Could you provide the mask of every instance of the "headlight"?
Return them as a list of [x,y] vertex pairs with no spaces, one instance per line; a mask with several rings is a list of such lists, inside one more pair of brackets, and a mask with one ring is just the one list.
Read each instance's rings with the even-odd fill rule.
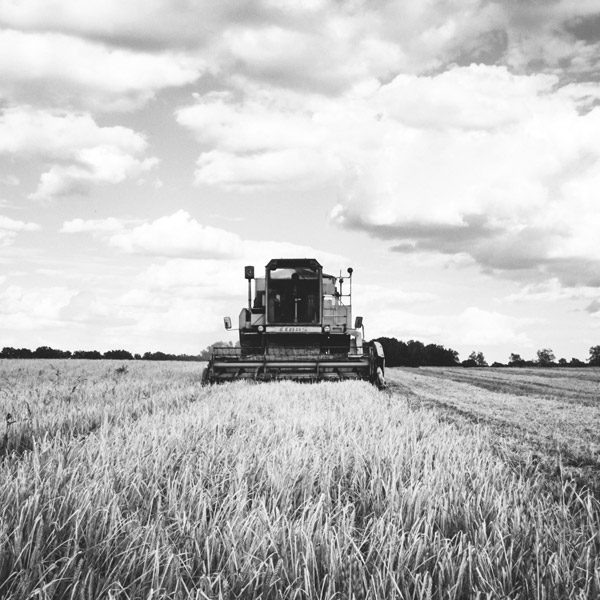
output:
[[258,331],[262,333],[264,331],[264,327],[261,325],[259,326],[258,327]]
[[325,328],[323,329],[325,333],[329,333],[330,331],[330,327],[331,326],[327,325],[323,327]]

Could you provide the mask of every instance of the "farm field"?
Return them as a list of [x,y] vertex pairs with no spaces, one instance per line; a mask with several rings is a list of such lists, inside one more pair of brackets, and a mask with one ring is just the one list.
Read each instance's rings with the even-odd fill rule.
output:
[[485,426],[496,441],[497,450],[506,454],[504,458],[525,464],[532,461],[544,468],[548,473],[570,478],[592,489],[596,496],[600,498],[600,369],[591,368],[577,369],[503,369],[420,368],[416,369],[388,369],[388,379],[394,392],[404,396],[413,407],[425,407],[433,410],[444,420]]
[[0,362],[0,598],[320,598],[325,599],[398,598],[597,598],[600,590],[600,507],[594,482],[598,463],[598,409],[600,377],[596,370],[388,369],[390,391],[380,392],[362,381],[311,385],[288,382],[260,385],[241,383],[201,388],[199,363],[10,360]]

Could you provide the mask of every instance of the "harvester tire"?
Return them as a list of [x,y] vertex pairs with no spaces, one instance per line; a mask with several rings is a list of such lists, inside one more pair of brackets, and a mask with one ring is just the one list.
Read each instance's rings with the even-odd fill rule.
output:
[[375,382],[377,386],[379,389],[383,389],[387,386],[384,375],[382,367],[378,367],[376,371],[376,375]]
[[202,373],[201,381],[201,385],[204,386],[208,385],[210,383],[209,376],[209,371],[208,367],[205,367]]

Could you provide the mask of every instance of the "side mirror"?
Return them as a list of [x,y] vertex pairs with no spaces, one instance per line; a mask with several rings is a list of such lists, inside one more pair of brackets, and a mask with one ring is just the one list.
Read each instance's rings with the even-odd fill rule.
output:
[[224,317],[224,325],[226,330],[230,330],[232,327],[231,318],[229,317]]
[[355,321],[354,328],[357,329],[361,328],[363,324],[363,317],[361,316],[357,316],[355,319]]

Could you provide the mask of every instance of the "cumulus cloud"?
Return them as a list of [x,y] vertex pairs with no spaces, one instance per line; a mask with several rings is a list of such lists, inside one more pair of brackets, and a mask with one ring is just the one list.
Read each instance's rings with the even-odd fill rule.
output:
[[468,307],[456,317],[450,319],[448,324],[444,326],[445,338],[451,339],[456,344],[484,345],[515,344],[522,346],[530,346],[530,339],[526,334],[518,331],[531,320],[512,317],[493,311],[486,310],[476,307]]
[[117,325],[129,322],[129,321],[116,317],[114,308],[99,298],[92,292],[86,290],[84,291],[76,291],[71,297],[68,303],[60,308],[60,319],[72,323],[89,325],[94,323],[98,323],[105,326],[109,325],[113,327]]
[[600,284],[593,268],[600,259],[595,233],[600,222],[600,212],[594,199],[600,163],[600,150],[595,140],[600,134],[600,110],[578,111],[587,91],[574,86],[568,93],[555,91],[556,80],[546,76],[512,76],[504,68],[470,66],[425,79],[415,78],[421,100],[418,110],[411,110],[416,101],[403,82],[394,81],[379,90],[372,102],[381,110],[381,145],[372,144],[366,152],[355,151],[355,162],[349,168],[341,203],[333,210],[332,219],[343,227],[364,230],[374,236],[393,241],[393,250],[404,253],[432,252],[452,255],[467,254],[484,268],[512,273],[525,270],[557,276],[565,283]]
[[179,2],[175,0],[129,0],[126,4],[116,0],[88,3],[84,5],[76,0],[29,0],[25,2],[5,2],[0,8],[0,23],[11,28],[33,31],[47,31],[84,36],[118,45],[158,49],[166,47],[185,47],[202,45],[221,26],[231,21],[252,20],[256,16],[255,2],[246,0],[241,7],[239,2],[228,0],[213,2]]
[[219,147],[222,151],[251,153],[255,152],[284,150],[290,148],[315,148],[319,141],[319,131],[313,126],[312,115],[293,95],[275,95],[263,93],[255,98],[247,98],[238,103],[232,92],[212,92],[205,95],[194,94],[196,104],[178,109],[176,113],[177,122],[190,129],[201,143]]
[[[94,220],[85,220],[78,218],[64,222],[59,232],[72,234],[79,233],[90,233],[102,239],[110,246],[122,252],[167,258],[196,259],[234,260],[236,265],[242,261],[254,261],[260,264],[272,257],[281,256],[314,257],[326,263],[338,263],[344,261],[344,257],[337,254],[293,243],[264,240],[247,240],[230,231],[201,224],[186,211],[180,210],[173,214],[161,217],[149,222],[135,223],[125,220],[113,218]],[[194,261],[186,262],[170,262],[179,273],[183,268],[196,264],[196,268],[200,268]],[[215,261],[213,268],[227,270],[228,266],[218,266]]]
[[220,229],[200,224],[186,212],[181,210],[170,216],[161,217],[150,223],[144,223],[123,233],[118,233],[110,237],[109,244],[113,247],[128,253],[136,253],[163,256],[193,256],[202,258],[211,257],[229,257],[239,253],[241,242],[238,236]]
[[144,289],[167,291],[171,294],[174,289],[179,297],[193,297],[208,300],[218,300],[228,297],[243,298],[243,290],[242,269],[239,261],[234,260],[212,259],[203,260],[178,258],[150,265],[137,277],[137,284]]
[[8,246],[13,243],[17,235],[21,232],[29,232],[41,230],[41,226],[35,223],[16,220],[0,215],[0,246]]
[[444,314],[435,311],[433,307],[425,314],[416,313],[408,307],[402,308],[387,308],[383,311],[369,314],[365,324],[369,332],[377,336],[386,335],[405,340],[417,339],[426,343],[441,343],[451,348],[488,346],[492,347],[507,344],[514,344],[520,347],[531,345],[531,340],[525,331],[532,323],[531,319],[513,316],[472,306],[456,313]]
[[[267,81],[275,79],[290,86],[336,90],[360,80],[387,76],[403,61],[408,64],[398,41],[384,36],[385,17],[363,5],[339,4],[333,1],[293,3],[268,0],[247,0],[242,3],[232,0],[218,2],[184,3],[168,0],[130,1],[126,6],[115,0],[108,0],[100,5],[83,7],[72,0],[57,0],[50,2],[32,0],[26,3],[10,3],[0,8],[0,23],[13,29],[84,37],[120,47],[160,51],[166,48],[178,48],[192,55],[202,54],[207,57],[213,70],[232,72],[252,79]],[[418,31],[407,24],[405,32]]]
[[[75,0],[30,0],[26,2],[5,2],[0,8],[0,25],[34,36],[84,38],[99,47],[109,45],[121,52],[139,52],[140,72],[146,72],[145,53],[151,50],[160,64],[163,60],[175,82],[152,76],[137,101],[164,85],[177,85],[197,76],[197,55],[203,57],[210,72],[227,81],[272,83],[289,89],[317,91],[334,95],[366,85],[389,80],[396,73],[424,73],[443,69],[453,63],[467,65],[472,62],[507,64],[520,73],[530,73],[534,67],[561,74],[566,72],[593,73],[599,54],[597,27],[598,7],[595,1],[556,0],[550,3],[476,0],[436,0],[418,3],[396,2],[344,2],[325,0],[298,3],[281,0],[223,0],[219,2],[179,2],[175,0],[130,0],[126,5],[115,0],[83,5]],[[178,49],[178,55],[161,54],[167,50]],[[81,65],[92,51],[83,51]],[[134,98],[141,91],[125,89]],[[117,72],[130,73],[125,63]],[[76,61],[66,56],[68,66]],[[102,56],[99,65],[109,64]],[[102,91],[103,84],[91,83]]]
[[545,281],[534,283],[529,283],[517,292],[506,296],[503,300],[504,302],[535,303],[543,302],[552,303],[568,300],[588,300],[598,298],[599,293],[597,288],[588,286],[567,287],[561,284],[560,279],[553,278]]
[[355,294],[355,299],[359,300],[362,305],[367,306],[376,306],[383,310],[393,308],[399,306],[410,306],[426,304],[438,299],[438,296],[430,292],[415,291],[411,291],[404,289],[393,289],[388,286],[384,286],[372,284],[357,283],[353,285],[353,291]]
[[216,151],[202,153],[197,162],[197,168],[195,172],[195,184],[218,185],[228,190],[246,192],[272,188],[281,190],[286,189],[309,189],[323,184],[330,180],[340,166],[335,159],[305,150],[288,149],[274,152],[263,152],[252,155],[241,155]]
[[165,52],[158,54],[110,47],[66,35],[46,33],[27,33],[11,30],[0,31],[0,96],[12,101],[36,105],[43,101],[45,108],[71,106],[101,111],[114,110],[129,110],[139,107],[153,97],[156,92],[164,88],[188,84],[198,79],[203,68],[202,63],[199,59],[181,53]]
[[145,172],[156,166],[158,159],[154,157],[143,158],[148,143],[141,135],[125,127],[101,127],[87,114],[58,111],[35,110],[29,107],[18,107],[5,109],[0,116],[0,154],[40,157],[51,163],[49,170],[42,174],[37,189],[30,197],[36,200],[46,200],[74,194],[85,194],[94,184],[115,184],[125,180],[138,178]]
[[18,186],[20,183],[20,179],[15,175],[3,175],[5,176],[0,176],[0,184],[6,185],[9,186]]
[[590,0],[579,2],[571,0],[559,0],[550,3],[522,2],[508,2],[498,3],[497,22],[508,34],[508,42],[504,60],[514,68],[526,72],[534,68],[571,76],[584,74],[588,75],[595,71],[600,50],[598,32],[594,33],[594,25],[600,13],[597,3]]
[[[141,100],[163,85],[179,85],[198,75],[197,55],[205,57],[207,69],[226,80],[238,82],[262,82],[298,90],[310,90],[333,95],[389,79],[398,72],[416,73],[438,69],[457,60],[469,62],[486,58],[493,62],[510,51],[516,65],[527,53],[527,29],[516,7],[479,0],[436,1],[418,4],[386,2],[380,3],[323,1],[298,3],[276,0],[258,0],[187,3],[170,0],[129,1],[126,6],[114,0],[83,8],[76,0],[31,1],[24,3],[11,2],[0,7],[0,24],[28,35],[53,41],[51,52],[63,56],[59,40],[82,38],[89,40],[77,59],[67,56],[64,73],[78,74],[87,57],[98,55],[100,67],[109,64],[103,47],[110,44],[125,59],[116,72],[128,73],[128,64],[140,62],[140,75],[146,71],[146,52],[151,48],[158,62],[169,65],[168,74],[176,81],[165,81],[156,75],[140,90],[125,88],[131,97],[124,101]],[[563,20],[584,14],[574,7],[570,12],[548,11],[552,18],[537,15],[538,20],[548,24],[546,31],[560,31]],[[93,82],[89,85],[101,91],[114,79],[111,75],[105,83]],[[34,61],[35,71],[25,68],[22,72],[41,75],[44,70]],[[161,54],[173,48],[180,50],[177,55]],[[132,74],[132,82],[139,81],[139,75]]]
[[585,311],[592,314],[593,315],[600,315],[600,299],[596,298],[585,307]]
[[427,76],[401,74],[388,83],[358,96],[351,94],[337,100],[269,89],[251,90],[241,99],[230,94],[197,95],[195,104],[178,110],[177,121],[192,130],[201,144],[212,148],[200,154],[195,181],[243,191],[267,188],[301,187],[316,183],[337,182],[340,187],[339,202],[331,214],[335,224],[389,240],[393,250],[403,253],[431,253],[468,258],[484,268],[516,276],[536,274],[559,277],[564,285],[600,285],[597,268],[600,252],[596,239],[600,215],[594,195],[599,183],[600,150],[596,141],[600,135],[599,87],[594,83],[560,85],[556,75],[516,75],[504,67],[470,65]]
[[328,132],[315,119],[315,113],[296,96],[283,94],[262,94],[237,104],[233,95],[228,93],[210,93],[205,96],[196,95],[196,104],[181,108],[175,113],[178,122],[192,131],[200,142],[214,148],[201,154],[197,162],[195,180],[197,184],[203,183],[223,186],[227,189],[245,191],[273,187],[283,188],[287,187],[302,188],[313,187],[333,178],[342,169],[339,161],[328,149],[326,143]]
[[[313,20],[313,26],[300,29],[295,22],[283,23],[271,22],[261,26],[245,25],[228,28],[218,48],[225,64],[230,61],[236,66],[237,78],[269,82],[300,90],[317,90],[323,93],[332,94],[387,77],[408,64],[400,44],[393,40],[387,40],[379,35],[377,19],[366,10],[359,15],[337,11],[330,6],[323,14],[323,21]],[[371,24],[375,29],[375,33],[370,30]]]
[[76,218],[65,222],[60,230],[61,233],[88,233],[88,232],[100,234],[113,233],[123,230],[125,226],[122,220],[111,217],[106,219],[86,220],[80,218]]
[[374,3],[340,3],[332,0],[295,8],[286,2],[260,2],[262,21],[244,21],[226,28],[218,48],[221,63],[225,65],[232,61],[239,79],[272,83],[294,89],[315,90],[330,94],[359,88],[369,83],[386,81],[399,72],[418,74],[443,70],[453,64],[468,65],[472,63],[507,64],[516,72],[526,74],[539,70],[559,75],[561,79],[590,75],[595,71],[600,52],[599,35],[591,24],[599,15],[597,3],[562,0],[542,4],[534,2],[489,2],[482,0],[446,0],[415,4],[394,2]]
[[5,289],[0,291],[0,325],[3,330],[33,330],[38,327],[51,326],[60,326],[64,325],[60,320],[60,311],[69,304],[72,297],[77,294],[77,291],[61,287],[41,288],[30,290],[17,285],[10,285]]

